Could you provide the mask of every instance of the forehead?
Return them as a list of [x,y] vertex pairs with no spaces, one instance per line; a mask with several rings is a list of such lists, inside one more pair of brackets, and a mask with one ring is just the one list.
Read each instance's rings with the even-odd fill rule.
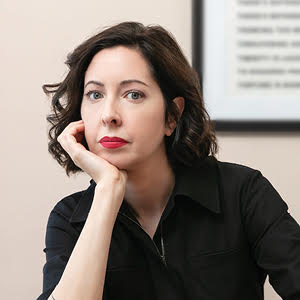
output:
[[94,56],[89,65],[85,74],[85,82],[89,80],[97,79],[108,80],[112,79],[119,80],[130,79],[128,78],[142,79],[147,81],[150,83],[154,81],[148,63],[144,57],[139,50],[126,47],[122,46],[115,46],[117,47],[107,48],[100,51]]

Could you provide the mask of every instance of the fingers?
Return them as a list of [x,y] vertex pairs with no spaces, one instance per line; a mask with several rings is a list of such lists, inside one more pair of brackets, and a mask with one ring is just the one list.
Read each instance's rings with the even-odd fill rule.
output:
[[83,131],[84,129],[84,125],[83,121],[74,121],[76,122],[72,122],[66,126],[66,127],[61,134],[57,137],[57,141],[60,143],[64,143],[66,138],[67,138],[71,135],[73,136],[78,133]]
[[57,138],[57,140],[61,145],[66,152],[70,155],[72,159],[82,150],[86,150],[84,146],[76,139],[80,139],[80,134],[81,136],[81,140],[84,134],[84,124],[82,120],[72,122],[66,126],[66,127],[63,131]]
[[97,182],[99,182],[103,174],[108,172],[112,177],[117,176],[118,169],[102,158],[87,150],[79,141],[81,134],[81,139],[84,135],[84,124],[82,120],[78,120],[80,121],[75,121],[68,124],[61,134],[57,137],[57,141],[60,143],[64,150],[68,153],[75,164],[76,165],[88,174]]

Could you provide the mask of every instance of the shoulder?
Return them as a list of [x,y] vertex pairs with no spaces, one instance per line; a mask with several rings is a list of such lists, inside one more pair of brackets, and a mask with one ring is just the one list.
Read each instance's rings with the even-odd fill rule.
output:
[[246,185],[258,179],[265,179],[260,170],[250,166],[238,163],[216,160],[216,164],[218,171],[220,181],[225,185],[229,185],[233,187],[235,186],[236,187]]
[[226,194],[235,195],[239,198],[242,204],[246,207],[250,205],[257,208],[257,203],[260,203],[262,205],[269,205],[270,208],[276,209],[276,205],[279,210],[286,210],[287,206],[281,197],[279,193],[274,187],[270,181],[264,176],[260,170],[244,165],[236,163],[229,162],[217,161],[218,170],[219,170],[220,182],[222,186],[223,192],[226,192]]
[[59,215],[65,219],[69,220],[72,215],[76,209],[83,195],[85,194],[86,190],[81,190],[65,196],[56,203],[51,212],[51,214],[57,214]]
[[[240,163],[232,162],[222,161],[213,156],[209,156],[204,159],[200,160],[194,162],[193,166],[186,168],[178,169],[183,175],[190,178],[188,179],[198,184],[195,184],[196,188],[209,189],[215,189],[218,187],[226,191],[230,191],[235,193],[244,186],[248,184],[257,178],[263,178],[262,173],[258,170],[254,168]],[[195,176],[198,179],[194,179]]]
[[64,222],[66,221],[70,223],[77,222],[81,222],[86,220],[90,208],[92,204],[96,183],[91,178],[89,186],[85,189],[71,194],[64,197],[56,203],[50,214],[50,219],[58,220],[58,219]]
[[215,165],[217,170],[217,174],[219,186],[225,198],[237,199],[248,202],[251,198],[253,202],[254,197],[260,196],[261,198],[268,197],[275,198],[280,198],[279,194],[267,178],[263,175],[261,171],[255,168],[239,163],[222,161],[215,159]]
[[239,176],[245,177],[252,176],[250,175],[260,173],[260,171],[254,168],[247,165],[231,162],[216,160],[216,163],[221,174],[231,175],[234,177],[241,177]]
[[253,177],[262,176],[262,173],[257,169],[253,167],[246,165],[234,162],[222,161],[212,156],[208,156],[207,158],[198,165],[204,172],[213,174],[221,183],[233,185],[240,184],[251,179]]
[[253,193],[263,189],[271,189],[275,192],[274,188],[267,178],[263,175],[261,171],[255,168],[245,165],[233,162],[217,161],[216,163],[218,168],[219,178],[220,183],[223,185],[224,189],[229,190],[236,192],[238,191],[241,196],[246,194],[250,195]]

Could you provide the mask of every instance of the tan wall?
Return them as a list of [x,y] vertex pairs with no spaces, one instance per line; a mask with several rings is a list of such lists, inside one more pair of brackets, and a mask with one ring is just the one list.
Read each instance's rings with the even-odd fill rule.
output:
[[[34,299],[40,294],[42,287],[42,268],[45,262],[45,257],[43,252],[46,224],[51,208],[64,196],[87,187],[89,183],[89,177],[84,175],[69,179],[48,153],[45,116],[49,111],[48,101],[40,88],[43,83],[50,83],[61,80],[67,68],[63,64],[68,52],[86,38],[102,27],[126,20],[140,21],[146,24],[158,23],[164,26],[174,34],[191,62],[191,0],[113,1],[70,1],[40,1],[36,0],[18,1],[1,0],[0,7],[1,44],[0,48],[1,82],[0,96],[1,102],[1,191],[1,246],[0,250],[1,270],[0,287],[1,299],[17,300],[22,299]],[[299,183],[300,149],[299,135],[254,134],[250,135],[218,134],[221,150],[219,156],[221,160],[240,162],[259,169],[268,177],[287,202],[294,217],[300,222],[300,206],[297,187]],[[281,299],[266,285],[267,300]]]

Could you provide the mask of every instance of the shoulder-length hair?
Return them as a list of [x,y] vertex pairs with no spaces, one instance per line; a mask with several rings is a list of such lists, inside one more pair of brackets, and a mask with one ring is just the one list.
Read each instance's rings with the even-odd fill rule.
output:
[[[57,139],[60,134],[69,123],[81,119],[80,110],[84,87],[84,79],[85,73],[94,55],[103,49],[121,45],[138,50],[148,63],[153,77],[161,89],[165,103],[165,122],[170,117],[177,121],[177,125],[171,136],[165,136],[166,153],[171,166],[174,170],[180,164],[191,166],[197,161],[205,159],[209,155],[215,156],[218,149],[214,127],[205,108],[198,75],[188,62],[172,34],[157,24],[146,26],[136,22],[124,22],[108,28],[89,38],[68,54],[65,63],[70,70],[62,82],[54,84],[44,84],[43,89],[46,94],[53,94],[51,104],[52,114],[47,115],[47,121],[51,124],[48,134],[49,139],[48,150],[54,158],[66,171],[67,175],[83,171],[75,165],[68,153],[62,148]],[[176,104],[172,100],[179,95],[185,99],[185,106],[180,119]],[[87,141],[83,138],[82,144],[88,149]]]

